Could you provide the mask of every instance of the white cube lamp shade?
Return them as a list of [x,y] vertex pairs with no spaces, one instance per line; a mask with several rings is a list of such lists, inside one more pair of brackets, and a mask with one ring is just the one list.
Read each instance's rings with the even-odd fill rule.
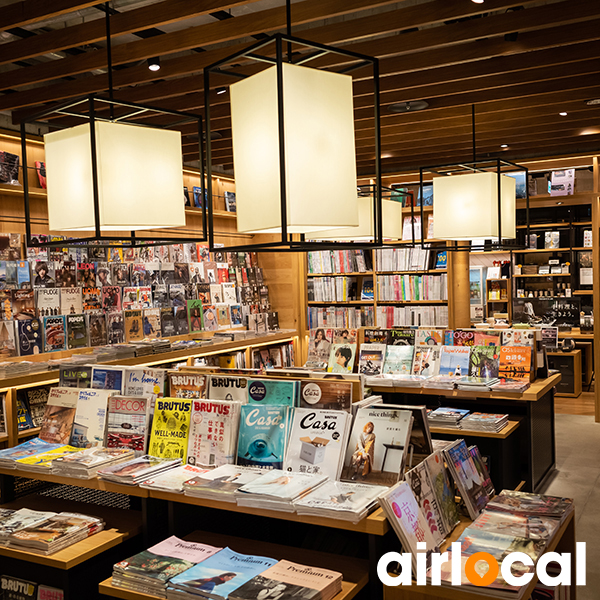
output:
[[[433,233],[435,239],[456,240],[471,240],[475,238],[493,239],[498,237],[498,174],[493,171],[484,173],[466,174],[438,177],[433,179]],[[500,174],[501,184],[502,239],[512,239],[516,237],[516,179]]]
[[[283,63],[283,80],[285,160],[287,227],[288,233],[302,233],[339,227],[358,226],[352,80],[351,76]],[[235,174],[238,232],[273,233],[281,230],[281,205],[279,135],[277,101],[277,72],[275,66],[234,84],[230,88],[234,170]]]
[[[122,231],[186,226],[184,207],[181,138],[180,132],[156,129],[118,123],[95,122],[97,156],[100,226],[103,231]],[[90,133],[89,123],[44,135],[49,221],[49,230],[54,231],[82,231],[95,230]]]
[[[336,241],[341,240],[364,241],[372,241],[374,237],[373,206],[373,199],[366,197],[358,197],[359,223],[358,227],[352,227],[320,231],[312,233],[307,237],[314,240],[327,240]],[[402,203],[395,201],[382,201],[382,216],[383,238],[389,240],[401,240],[403,225]]]

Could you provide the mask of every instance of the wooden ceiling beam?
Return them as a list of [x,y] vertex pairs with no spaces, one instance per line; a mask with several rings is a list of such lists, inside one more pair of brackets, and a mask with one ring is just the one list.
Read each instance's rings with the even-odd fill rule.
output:
[[[171,23],[250,3],[258,0],[207,0],[200,3],[195,0],[165,0],[158,3],[112,15],[110,19],[111,38]],[[5,64],[96,42],[105,40],[106,36],[104,17],[95,20],[45,33],[1,45],[0,64]]]
[[74,11],[84,9],[98,4],[98,0],[85,2],[74,0],[26,0],[4,6],[0,11],[0,32],[11,28],[22,27],[54,17],[60,16]]

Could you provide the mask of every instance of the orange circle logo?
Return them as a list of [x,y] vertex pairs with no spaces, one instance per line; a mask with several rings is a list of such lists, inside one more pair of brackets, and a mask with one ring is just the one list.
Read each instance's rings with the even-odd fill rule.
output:
[[[471,584],[477,586],[487,586],[494,582],[498,575],[499,571],[499,565],[495,558],[490,554],[486,552],[477,552],[469,557],[465,564],[465,575]],[[482,560],[486,562],[488,566],[488,571],[480,575],[475,568],[477,563]]]

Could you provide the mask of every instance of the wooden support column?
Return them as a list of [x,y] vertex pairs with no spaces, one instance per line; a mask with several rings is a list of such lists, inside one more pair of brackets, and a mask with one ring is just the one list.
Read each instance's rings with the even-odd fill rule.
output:
[[599,229],[600,225],[600,183],[599,160],[597,156],[593,158],[593,191],[594,195],[592,199],[592,236],[593,270],[593,309],[595,322],[594,325],[594,368],[595,380],[594,384],[595,410],[595,421],[600,423],[600,386],[598,383],[598,375],[600,372],[600,297],[598,291],[600,288],[600,233]]
[[[470,305],[469,255],[469,251],[457,251],[453,252],[448,250],[448,288],[449,326],[451,329],[462,328],[467,328],[471,327]],[[453,242],[459,247],[464,247],[469,245],[468,241]]]

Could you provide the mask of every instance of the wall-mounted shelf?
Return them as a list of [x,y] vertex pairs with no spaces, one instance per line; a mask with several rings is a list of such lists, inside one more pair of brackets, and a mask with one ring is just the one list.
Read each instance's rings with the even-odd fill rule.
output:
[[373,276],[373,271],[369,271],[367,272],[363,272],[331,273],[307,273],[307,277],[332,277],[355,276]]
[[555,273],[551,273],[549,274],[525,274],[513,275],[514,278],[535,278],[556,277],[571,277],[571,273],[563,273],[559,274]]

